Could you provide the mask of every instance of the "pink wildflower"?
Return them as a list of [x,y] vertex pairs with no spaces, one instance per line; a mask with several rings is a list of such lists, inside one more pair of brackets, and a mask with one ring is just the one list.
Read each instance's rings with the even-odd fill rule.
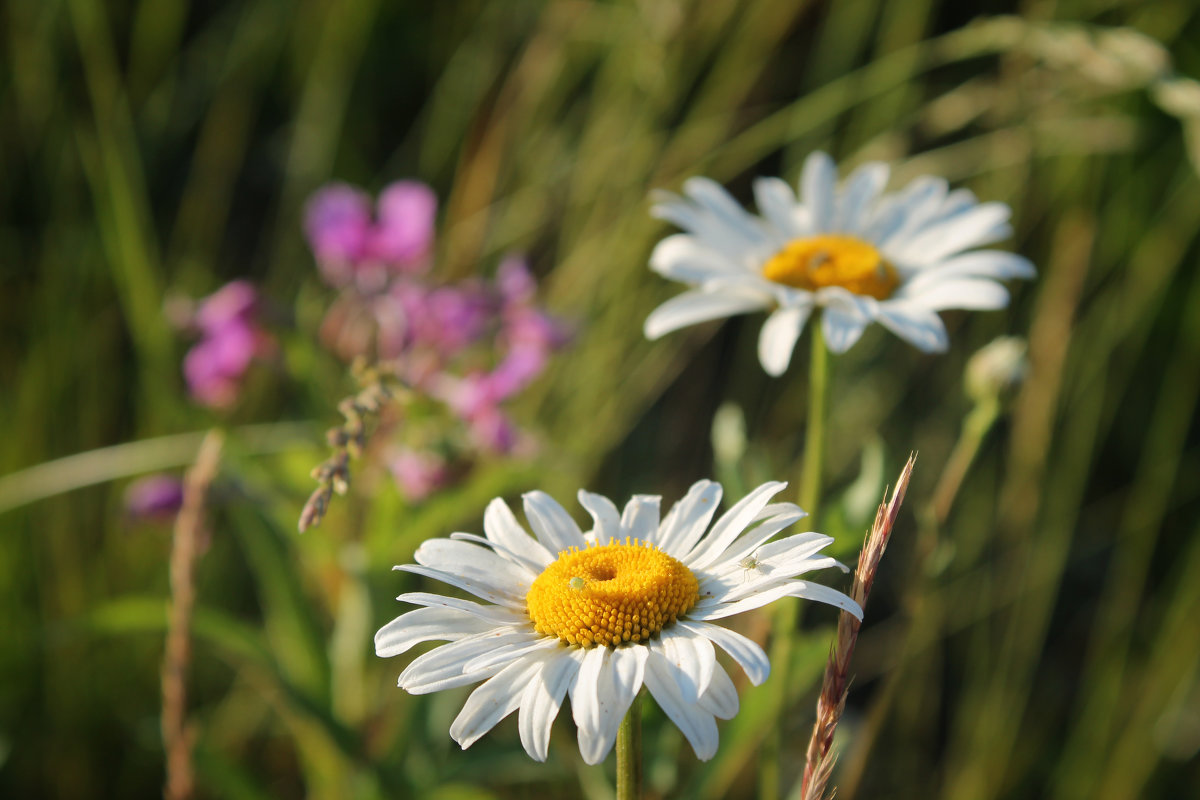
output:
[[422,500],[447,484],[449,480],[450,472],[444,459],[433,453],[426,451],[418,451],[407,448],[397,448],[388,461],[388,466],[398,487],[407,498],[412,501]]
[[130,483],[124,492],[124,504],[127,516],[133,521],[165,521],[173,518],[182,506],[183,494],[183,486],[180,479],[166,474],[157,474],[143,477]]
[[305,230],[310,245],[327,281],[337,287],[352,285],[369,294],[385,289],[391,274],[425,272],[433,240],[437,198],[431,188],[419,182],[401,180],[386,187],[379,198],[373,219],[370,196],[347,184],[332,184],[316,192],[306,205]]
[[184,357],[183,370],[190,392],[197,401],[210,407],[227,408],[236,401],[243,376],[254,358],[262,354],[269,345],[269,339],[260,329],[256,321],[257,293],[247,281],[233,281],[201,302],[193,317],[193,324],[200,330],[201,338]]

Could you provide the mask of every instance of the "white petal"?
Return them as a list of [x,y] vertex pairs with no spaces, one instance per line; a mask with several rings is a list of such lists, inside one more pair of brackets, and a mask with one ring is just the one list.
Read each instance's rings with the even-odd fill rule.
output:
[[641,686],[648,652],[644,646],[633,646],[611,650],[600,646],[586,652],[581,668],[572,688],[572,711],[577,725],[580,751],[586,763],[595,764],[602,761],[614,744],[620,723]]
[[[608,662],[606,673],[601,674],[600,712],[599,723],[590,754],[596,759],[587,763],[597,763],[604,758],[614,745],[620,724],[643,685],[645,666],[649,653],[646,647],[636,646],[614,649]],[[586,762],[589,754],[583,754]]]
[[578,494],[579,503],[589,512],[594,522],[594,532],[597,544],[606,545],[612,540],[619,538],[621,534],[621,524],[620,515],[615,505],[606,497],[588,492],[581,489]]
[[[749,582],[744,579],[739,583],[734,583],[732,587],[725,595],[715,602],[713,598],[705,598],[695,606],[688,616],[698,616],[717,604],[733,604],[762,595],[776,596],[783,587],[795,587],[795,583],[804,583],[793,580],[794,576],[812,571],[834,567],[840,568],[844,572],[850,571],[834,558],[827,556],[816,556],[812,557],[791,559],[776,567],[765,563],[749,574],[753,576]],[[783,595],[788,597],[794,591]]]
[[678,329],[700,323],[755,311],[768,307],[773,301],[768,294],[752,291],[715,293],[702,290],[691,290],[666,301],[651,312],[644,323],[644,334],[648,339],[653,340]]
[[540,491],[532,491],[523,495],[524,505],[527,518],[537,537],[555,558],[560,553],[573,547],[581,548],[586,545],[581,531],[575,522],[561,505],[547,494]]
[[764,232],[753,224],[748,215],[727,217],[700,203],[695,203],[666,193],[651,210],[653,216],[670,221],[689,232],[706,247],[717,252],[726,259],[736,264],[744,265],[758,252],[772,247]]
[[809,216],[814,234],[829,231],[834,215],[834,197],[837,175],[836,166],[831,158],[825,153],[818,151],[809,155],[803,167],[800,184],[800,198]]
[[542,668],[529,682],[520,703],[519,728],[522,745],[530,756],[540,762],[546,761],[552,725],[560,709],[569,685],[578,671],[579,663],[565,649],[561,654],[547,658],[543,663]]
[[899,336],[924,352],[943,352],[947,350],[949,342],[944,324],[935,311],[921,307],[910,301],[895,300],[880,303],[877,313],[877,321]]
[[527,639],[509,642],[501,646],[497,646],[490,651],[474,658],[464,664],[464,671],[471,672],[486,669],[497,664],[506,664],[523,658],[532,653],[556,649],[561,645],[556,638],[543,636],[530,629]]
[[1009,299],[1008,291],[1002,286],[990,280],[980,279],[950,279],[910,292],[906,292],[901,298],[906,304],[932,310],[953,309],[992,310],[1007,307]]
[[[808,556],[791,558],[777,565],[767,562],[760,564],[756,569],[743,572],[740,580],[727,578],[728,590],[721,596],[714,598],[718,603],[731,604],[769,592],[781,586],[791,585],[795,576],[816,570],[837,567],[845,571],[849,570],[834,558],[827,556]],[[705,598],[705,602],[698,603],[694,609],[698,614],[714,604],[713,599]]]
[[732,630],[720,626],[702,622],[680,621],[677,625],[706,638],[723,649],[739,664],[754,685],[761,685],[770,674],[770,663],[766,653],[759,645],[748,638]]
[[687,199],[669,192],[656,192],[655,196],[656,202],[651,208],[651,215],[656,218],[670,222],[699,238],[709,225],[709,215],[701,208]]
[[879,199],[858,232],[858,236],[868,242],[875,244],[877,247],[903,229],[909,217],[909,208],[902,201],[899,194],[891,194]]
[[733,602],[698,602],[688,613],[689,620],[698,621],[710,621],[723,618],[745,612],[768,604],[783,597],[789,596],[791,586],[785,585],[775,585],[765,591],[761,591],[750,597],[744,597]]
[[937,215],[937,220],[948,219],[961,213],[978,204],[978,199],[969,189],[961,188],[948,193]]
[[587,650],[574,650],[580,660],[580,666],[574,681],[569,688],[572,710],[572,716],[577,727],[580,750],[584,752],[584,743],[585,737],[590,743],[599,726],[600,708],[599,681],[611,651],[605,647],[595,647]]
[[692,485],[686,496],[673,506],[661,526],[656,542],[663,551],[676,558],[683,558],[703,535],[719,504],[722,494],[722,487],[713,481],[701,480]]
[[852,599],[843,593],[820,584],[811,583],[806,581],[794,581],[790,595],[834,606],[851,614],[861,621],[863,612],[860,606]]
[[[793,502],[782,501],[767,504],[759,513],[755,521],[758,522],[774,519],[781,516],[792,516],[796,519],[801,518],[809,514]],[[799,517],[794,517],[797,513]]]
[[495,623],[470,616],[460,611],[444,608],[420,608],[401,615],[385,625],[376,633],[374,639],[376,654],[381,657],[390,657],[402,654],[420,642],[439,640],[453,641],[496,628]]
[[468,661],[510,640],[517,633],[510,629],[499,629],[491,633],[478,635],[440,646],[416,658],[402,671],[398,681],[398,686],[412,694],[425,694],[477,682],[490,677],[501,671],[502,666],[498,665],[475,672],[465,672],[463,668]]
[[[732,569],[745,570],[738,564],[742,559],[752,554],[779,532],[788,527],[807,515],[807,513],[791,504],[772,504],[792,507],[785,512],[774,514],[761,524],[748,531],[736,540],[712,561],[710,568],[718,575]],[[705,587],[702,583],[702,592]]]
[[524,608],[524,591],[515,592],[509,583],[502,581],[498,583],[488,578],[469,577],[419,565],[406,564],[394,567],[395,570],[408,572],[444,582],[489,601],[512,608]]
[[758,557],[761,562],[775,570],[782,570],[785,566],[810,559],[821,550],[834,542],[833,537],[816,532],[809,531],[780,539],[763,545],[758,552]]
[[509,506],[500,497],[489,502],[484,515],[484,530],[487,538],[514,554],[524,558],[528,566],[539,572],[553,561],[554,557],[519,524]]
[[868,215],[886,185],[889,174],[889,166],[880,162],[872,162],[860,166],[848,177],[839,194],[836,205],[836,214],[831,227],[835,230],[856,234],[866,226]]
[[737,231],[756,232],[753,217],[740,206],[721,185],[710,179],[703,177],[693,177],[685,181],[683,187],[686,194],[730,228]]
[[462,578],[472,580],[495,587],[507,593],[517,596],[522,596],[536,574],[507,560],[488,549],[469,543],[442,538],[426,540],[418,547],[413,558],[422,566],[457,575]]
[[722,719],[733,719],[738,712],[740,704],[735,686],[723,668],[718,665],[714,671],[710,685],[698,702],[700,708]]
[[661,497],[652,495],[635,495],[627,502],[620,521],[621,531],[621,538],[628,537],[645,542],[653,542],[656,538],[659,525],[659,513]]
[[996,279],[1034,279],[1038,272],[1029,260],[1017,254],[1003,251],[986,250],[961,254],[943,262],[941,269],[948,273],[953,269],[963,276],[986,277]]
[[746,271],[745,266],[735,263],[720,253],[704,245],[693,236],[685,234],[674,234],[663,239],[655,246],[650,258],[650,269],[665,277],[691,284],[700,284],[713,278],[738,275]]
[[784,181],[778,178],[759,178],[754,181],[753,188],[757,207],[762,215],[787,239],[797,238],[804,235],[806,230],[800,216],[796,197],[790,186]]
[[856,313],[848,312],[846,308],[825,307],[821,315],[821,323],[826,345],[831,352],[837,354],[844,353],[858,341],[870,320]]
[[660,651],[653,651],[647,661],[645,675],[645,684],[660,707],[685,736],[700,760],[709,760],[716,752],[718,744],[718,732],[713,715],[695,704],[684,701]]
[[907,264],[933,264],[949,256],[967,249],[989,244],[1009,235],[1012,231],[1006,223],[1012,211],[1004,203],[984,203],[932,223],[918,232],[894,251],[896,259]]
[[695,703],[707,689],[710,682],[716,665],[715,654],[712,643],[707,639],[675,625],[661,633],[659,642],[668,667],[679,687],[681,697],[688,703]]
[[758,355],[763,368],[769,375],[776,376],[782,375],[790,362],[795,344],[812,310],[811,304],[797,307],[778,309],[768,317],[762,328],[758,342]]
[[402,593],[396,600],[421,606],[455,609],[492,623],[507,626],[525,623],[529,619],[524,611],[517,611],[502,606],[484,605],[464,599],[425,592]]
[[450,727],[450,735],[463,749],[467,748],[519,706],[528,683],[541,668],[541,663],[535,662],[514,662],[474,690]]
[[914,293],[928,285],[938,283],[949,278],[983,278],[995,280],[1020,279],[1031,279],[1036,277],[1036,270],[1030,261],[1015,253],[993,250],[985,250],[963,253],[941,262],[938,266],[917,272],[904,286],[902,291],[908,294]]
[[889,219],[887,225],[882,225],[882,216],[877,221],[878,228],[873,232],[873,240],[881,246],[900,248],[917,232],[938,214],[948,193],[948,183],[943,179],[931,176],[922,176],[914,180],[898,193],[888,198],[889,204],[894,200],[894,207],[902,212],[897,216]]
[[[536,561],[527,558],[521,554],[513,552],[502,545],[484,537],[475,534],[462,532],[454,532],[449,535],[450,540],[469,542],[483,546],[512,563],[527,574],[530,581],[540,573],[544,567],[538,566]],[[535,543],[531,537],[526,537],[531,544]]]
[[830,556],[821,556],[806,559],[802,565],[794,564],[787,564],[780,567],[779,571],[797,575],[812,571],[817,571],[830,568],[836,568],[847,575],[851,570],[845,564]]
[[783,597],[792,596],[803,597],[819,602],[830,604],[859,616],[861,611],[853,600],[840,592],[820,585],[798,580],[788,580],[782,583],[769,582],[768,587],[751,595],[732,602],[700,602],[688,612],[688,619],[692,621],[708,621],[725,618],[764,606]]
[[715,559],[740,535],[772,497],[788,485],[784,482],[775,481],[762,484],[728,510],[713,526],[710,532],[683,560],[685,564],[695,569],[703,569]]
[[[789,578],[818,567],[809,565],[816,553],[832,542],[832,538],[815,532],[809,532],[792,536],[762,545],[751,551],[757,563],[752,569],[742,566],[739,559],[722,556],[702,581],[702,592],[708,593],[715,602],[731,602],[753,593],[766,585],[764,581],[777,581],[781,578]],[[742,550],[740,541],[738,551]]]

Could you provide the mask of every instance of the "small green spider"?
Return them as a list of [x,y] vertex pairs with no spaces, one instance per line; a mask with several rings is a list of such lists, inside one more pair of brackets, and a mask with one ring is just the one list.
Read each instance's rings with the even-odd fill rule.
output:
[[749,573],[758,570],[761,563],[757,556],[757,551],[756,551],[738,560],[738,565],[745,571],[743,583]]

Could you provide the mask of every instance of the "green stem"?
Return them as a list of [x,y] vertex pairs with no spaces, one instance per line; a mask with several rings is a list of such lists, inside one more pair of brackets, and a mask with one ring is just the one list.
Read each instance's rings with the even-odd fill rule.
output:
[[[998,398],[986,398],[975,405],[965,418],[960,435],[932,494],[932,500],[918,511],[919,524],[915,550],[918,568],[931,575],[941,568],[936,557],[941,527],[945,524],[958,493],[988,434],[1000,417],[1002,408]],[[975,543],[960,539],[956,548],[961,559],[967,551],[974,548]]]
[[[206,433],[192,432],[124,443],[72,455],[46,462],[0,477],[0,513],[66,492],[109,481],[149,472],[186,466],[194,462]],[[285,422],[244,426],[233,429],[240,452],[252,455],[277,453],[311,446],[317,439],[313,425],[307,423]]]
[[[830,360],[818,317],[814,317],[810,327],[812,340],[810,363],[809,397],[799,496],[800,506],[810,514],[805,521],[809,530],[816,530],[821,491]],[[771,692],[770,706],[773,710],[760,761],[758,793],[760,800],[774,800],[781,795],[780,758],[782,747],[782,731],[777,723],[786,703],[794,633],[798,619],[799,608],[796,602],[778,603],[776,609],[770,658],[772,673],[765,689]]]
[[619,727],[616,745],[617,759],[617,781],[616,788],[617,800],[638,800],[641,796],[642,773],[640,696],[635,698]]
[[806,438],[800,482],[799,503],[809,514],[807,521],[811,529],[816,529],[821,494],[828,393],[830,357],[818,318],[814,317],[812,326],[812,344],[810,362],[809,400],[807,412]]
[[994,397],[977,402],[965,419],[960,436],[953,449],[933,494],[932,507],[938,526],[945,523],[954,500],[970,467],[974,461],[984,440],[1000,416],[1001,408],[1000,401]]

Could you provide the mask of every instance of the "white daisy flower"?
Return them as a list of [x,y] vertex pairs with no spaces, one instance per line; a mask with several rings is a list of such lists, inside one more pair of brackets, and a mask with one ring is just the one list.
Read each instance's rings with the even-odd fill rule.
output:
[[792,595],[826,603],[862,616],[857,603],[836,590],[795,578],[811,570],[842,565],[819,552],[832,538],[812,532],[771,540],[806,513],[792,503],[769,503],[786,484],[777,482],[761,485],[709,526],[722,495],[720,484],[700,480],[660,523],[660,497],[635,495],[621,512],[605,497],[580,490],[579,501],[595,522],[586,534],[557,502],[541,491],[524,495],[525,513],[536,537],[530,537],[501,498],[491,501],[484,516],[484,537],[463,533],[424,542],[415,553],[416,564],[395,567],[450,584],[487,602],[483,603],[425,592],[404,593],[397,599],[420,606],[385,625],[375,636],[376,653],[389,658],[427,640],[450,641],[414,659],[400,675],[399,686],[416,695],[485,681],[472,692],[449,732],[464,749],[514,711],[519,711],[519,733],[524,748],[533,759],[546,760],[552,723],[569,694],[581,754],[588,764],[600,763],[613,746],[621,721],[643,684],[689,741],[699,759],[714,756],[719,741],[715,718],[732,719],[740,706],[733,682],[716,658],[714,644],[730,655],[757,686],[769,676],[769,660],[757,643],[713,622]]
[[761,217],[745,212],[718,183],[697,177],[684,182],[685,198],[667,194],[652,212],[687,231],[662,240],[651,255],[651,268],[663,276],[689,284],[693,288],[656,308],[645,321],[645,334],[650,340],[691,324],[764,309],[772,312],[763,326],[758,347],[760,361],[768,374],[781,375],[787,368],[797,338],[815,308],[822,308],[821,325],[830,351],[841,353],[851,347],[874,320],[925,352],[944,352],[949,341],[938,311],[945,309],[995,309],[1007,306],[1008,292],[997,280],[1035,277],[1035,267],[1021,256],[997,250],[972,250],[1010,236],[1009,207],[1001,203],[979,203],[968,189],[950,191],[945,180],[929,176],[918,178],[896,193],[883,193],[890,169],[883,163],[864,164],[838,186],[836,164],[822,151],[808,156],[799,182],[799,200],[784,180],[760,177],[753,186]]

